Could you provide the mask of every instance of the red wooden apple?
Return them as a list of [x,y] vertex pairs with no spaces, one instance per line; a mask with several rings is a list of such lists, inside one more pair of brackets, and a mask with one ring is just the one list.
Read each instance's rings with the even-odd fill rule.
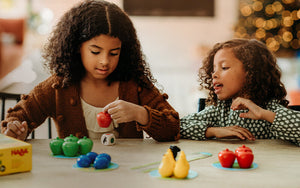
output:
[[237,148],[235,151],[235,155],[237,156],[239,152],[247,150],[251,152],[253,151],[248,147],[244,146],[246,145],[241,145],[243,146]]
[[106,112],[99,112],[97,115],[97,121],[99,126],[103,128],[105,128],[109,127],[110,124],[112,120],[110,116],[111,115]]
[[218,156],[220,163],[223,166],[221,167],[227,168],[231,168],[234,163],[235,159],[235,155],[234,152],[229,150],[230,149],[226,149],[224,150],[220,152],[219,152]]
[[251,150],[244,149],[246,150],[242,151],[239,151],[237,155],[237,160],[240,167],[241,168],[250,168],[254,159],[254,156]]

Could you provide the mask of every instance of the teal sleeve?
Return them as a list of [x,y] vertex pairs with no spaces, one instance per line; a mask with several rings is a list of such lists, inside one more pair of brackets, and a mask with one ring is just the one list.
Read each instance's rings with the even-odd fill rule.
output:
[[218,117],[218,113],[215,107],[211,106],[210,106],[201,111],[202,112],[190,114],[180,119],[180,132],[181,138],[185,139],[200,140],[204,140],[206,139],[205,135],[207,128],[213,126],[217,126]]
[[275,118],[271,126],[271,130],[275,135],[278,139],[287,140],[292,142],[299,146],[300,146],[300,112],[286,108],[279,108],[274,111],[276,114]]

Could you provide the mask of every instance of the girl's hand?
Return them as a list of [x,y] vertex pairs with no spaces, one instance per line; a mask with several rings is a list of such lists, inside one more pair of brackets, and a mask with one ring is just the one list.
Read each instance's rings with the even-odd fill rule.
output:
[[111,116],[111,118],[115,120],[118,123],[123,123],[127,122],[136,121],[141,124],[144,125],[146,125],[147,124],[149,119],[147,110],[143,107],[132,103],[121,100],[117,100],[109,104],[104,107],[104,111],[108,112]]
[[239,97],[235,99],[234,99],[231,106],[231,109],[235,110],[239,110],[248,109],[248,112],[244,113],[240,113],[240,115],[239,116],[243,118],[248,118],[258,120],[266,120],[272,123],[273,123],[276,114],[274,112],[266,110],[260,107],[251,101],[251,100]]
[[204,135],[208,138],[210,137],[223,138],[238,138],[242,140],[244,140],[246,139],[254,141],[255,139],[255,138],[249,130],[236,125],[237,126],[221,127],[211,127],[207,128],[206,135]]
[[24,141],[26,139],[28,130],[28,125],[26,121],[23,121],[22,123],[18,121],[7,122],[7,128],[5,132],[4,133],[5,135],[13,137]]

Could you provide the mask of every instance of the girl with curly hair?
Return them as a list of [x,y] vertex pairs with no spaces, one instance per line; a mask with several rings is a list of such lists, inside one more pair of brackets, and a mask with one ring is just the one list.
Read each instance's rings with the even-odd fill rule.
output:
[[243,140],[268,139],[276,138],[290,141],[300,146],[300,113],[287,108],[288,102],[285,98],[287,93],[283,83],[280,81],[281,73],[274,56],[267,48],[265,44],[254,39],[233,39],[225,42],[216,44],[204,60],[202,66],[199,70],[199,75],[200,87],[209,90],[209,95],[206,101],[207,107],[198,113],[191,114],[181,119],[181,128],[180,133],[182,138],[198,140],[204,140],[210,138],[238,138]]
[[[1,124],[1,131],[5,134],[23,140],[48,117],[52,118],[55,122],[59,137],[63,138],[72,134],[78,137],[88,136],[94,139],[100,138],[103,133],[111,132],[120,138],[143,138],[143,131],[158,141],[170,141],[179,139],[179,115],[167,101],[167,94],[162,94],[154,85],[156,81],[153,77],[145,60],[133,24],[128,15],[115,4],[104,1],[88,0],[75,6],[65,13],[53,31],[48,42],[45,46],[43,56],[52,75],[33,89],[28,95],[23,96],[21,101],[13,108],[9,110],[5,120]],[[96,116],[101,111],[108,113],[112,120],[108,127],[100,127],[97,123]]]

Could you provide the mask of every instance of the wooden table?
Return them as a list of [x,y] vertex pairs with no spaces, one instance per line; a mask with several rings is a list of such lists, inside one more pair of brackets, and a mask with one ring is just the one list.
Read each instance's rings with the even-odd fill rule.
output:
[[[279,140],[256,140],[255,142],[234,140],[216,140],[202,141],[180,140],[177,142],[168,142],[160,143],[152,140],[130,139],[118,139],[116,145],[112,146],[104,146],[98,141],[94,140],[94,144],[93,151],[100,153],[104,152],[110,154],[112,158],[112,162],[116,163],[120,166],[115,170],[103,172],[88,172],[71,167],[76,163],[76,159],[65,159],[55,158],[50,155],[49,144],[50,140],[44,139],[36,139],[27,141],[32,144],[32,148],[33,154],[32,158],[33,166],[32,171],[23,173],[0,176],[0,187],[6,188],[21,187],[41,188],[78,187],[86,188],[91,187],[103,188],[108,187],[124,187],[128,188],[137,187],[150,187],[154,188],[165,187],[171,188],[178,187],[182,188],[195,187],[268,187],[300,187],[300,148],[290,143]],[[135,167],[162,160],[162,155],[166,152],[170,145],[175,145],[181,148],[188,156],[195,152],[207,152],[213,155],[210,157],[190,162],[190,169],[199,173],[196,178],[188,180],[172,180],[155,178],[144,172],[140,169],[131,169]],[[254,162],[258,164],[258,168],[250,170],[240,171],[231,171],[219,169],[212,166],[213,163],[218,161],[218,152],[227,148],[233,150],[244,144],[254,151]]]

